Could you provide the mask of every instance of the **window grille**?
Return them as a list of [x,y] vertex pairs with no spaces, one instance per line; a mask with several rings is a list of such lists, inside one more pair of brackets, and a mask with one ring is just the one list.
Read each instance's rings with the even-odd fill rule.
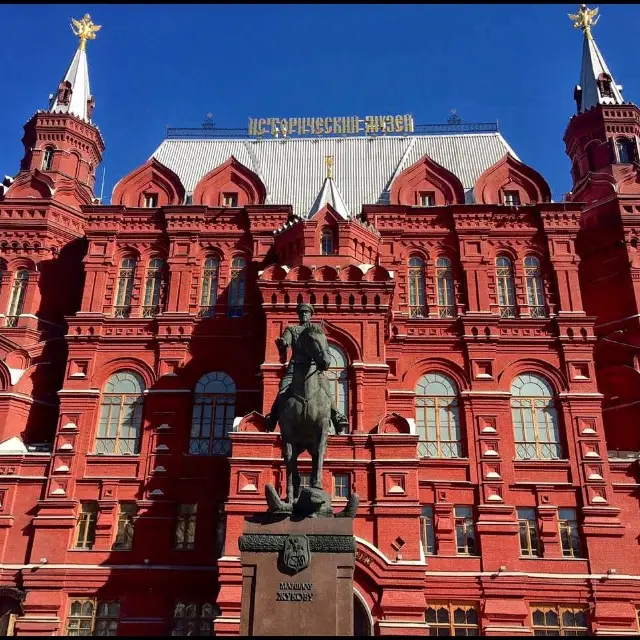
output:
[[572,508],[560,508],[558,512],[558,523],[563,555],[566,557],[582,557],[580,538],[576,513],[576,510]]
[[53,155],[54,149],[48,146],[44,151],[42,165],[42,171],[49,171],[52,169]]
[[196,515],[197,511],[197,504],[179,504],[177,512],[174,549],[179,550],[190,550],[194,548],[195,544]]
[[129,257],[122,260],[119,272],[117,289],[116,302],[114,306],[114,313],[115,317],[126,318],[130,317],[135,272],[136,262],[134,258]]
[[455,382],[445,375],[438,373],[428,373],[419,380],[416,389],[416,424],[419,437],[418,450],[420,457],[439,458],[457,458],[462,456],[462,448],[458,401],[458,390]]
[[204,317],[212,317],[215,313],[215,307],[218,293],[219,261],[217,257],[209,256],[205,260],[202,278],[202,285],[201,292],[199,316]]
[[334,474],[334,498],[342,498],[349,499],[351,491],[350,488],[350,478],[349,474]]
[[538,606],[536,605],[531,608],[532,614],[532,623],[533,631],[535,636],[583,636],[590,635],[588,625],[587,610],[580,607],[548,606]]
[[439,318],[450,318],[455,316],[455,304],[454,291],[453,272],[451,262],[447,257],[439,257],[436,262],[436,274]]
[[243,314],[243,310],[245,298],[246,278],[246,260],[241,257],[235,257],[232,262],[231,275],[231,280],[229,286],[229,304],[228,313],[230,317],[241,317]]
[[213,623],[219,612],[218,607],[209,603],[200,604],[185,602],[178,602],[175,606],[173,615],[171,636],[213,636]]
[[539,543],[538,528],[536,510],[533,508],[518,508],[517,511],[519,527],[520,550],[521,556],[540,556]]
[[196,455],[226,455],[230,453],[231,445],[228,435],[232,428],[235,415],[235,397],[236,389],[234,381],[225,372],[212,372],[204,375],[196,384],[192,417],[189,453]]
[[137,507],[135,503],[121,503],[119,509],[116,536],[113,545],[113,550],[131,550],[133,541],[134,529],[134,521],[137,511]]
[[73,599],[70,603],[69,614],[67,619],[66,636],[118,636],[118,623],[120,615],[120,603],[116,601],[99,601],[83,599]]
[[326,256],[327,255],[334,255],[334,235],[331,229],[326,228],[322,230],[321,241],[321,254]]
[[147,318],[154,317],[159,313],[160,307],[160,299],[165,267],[165,263],[163,259],[157,257],[150,260],[146,273],[145,292],[142,316]]
[[76,539],[75,548],[80,549],[91,549],[95,543],[95,532],[97,519],[98,507],[97,502],[83,502],[80,506],[80,512],[76,524]]
[[516,305],[514,275],[511,261],[508,257],[500,256],[496,260],[496,272],[498,301],[501,318],[516,318]]
[[511,386],[511,407],[517,459],[560,459],[562,454],[559,438],[558,418],[554,403],[553,391],[550,384],[541,376],[531,373],[525,373],[515,378]]
[[422,547],[426,555],[431,555],[435,554],[435,536],[434,529],[433,506],[423,506],[420,520],[421,536]]
[[473,508],[469,506],[455,506],[454,511],[456,535],[457,551],[458,555],[476,555],[475,528],[473,518]]
[[5,326],[9,327],[13,327],[17,326],[19,316],[23,313],[26,293],[28,283],[29,273],[27,269],[20,269],[15,273],[14,280],[10,296],[10,300],[7,315],[5,319]]
[[475,604],[455,603],[449,602],[447,603],[431,603],[427,604],[426,613],[425,618],[429,628],[429,635],[434,636],[479,636],[479,629],[477,609]]
[[409,259],[408,267],[409,293],[409,314],[411,318],[421,318],[426,316],[425,295],[425,283],[424,262],[419,258],[414,256]]
[[131,371],[121,371],[111,376],[105,386],[101,401],[101,407],[94,453],[101,454],[122,455],[139,453],[139,444],[142,419],[144,382],[139,374]]
[[543,284],[539,260],[534,256],[527,256],[524,261],[525,274],[528,302],[531,317],[534,318],[546,317],[546,309]]

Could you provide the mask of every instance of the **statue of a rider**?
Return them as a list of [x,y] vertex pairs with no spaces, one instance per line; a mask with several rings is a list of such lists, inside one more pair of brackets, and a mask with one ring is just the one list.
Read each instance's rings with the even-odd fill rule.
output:
[[[304,354],[299,353],[297,347],[299,336],[310,325],[314,309],[311,304],[301,303],[296,308],[300,324],[287,326],[281,337],[276,340],[276,344],[281,357],[286,357],[288,347],[292,349],[292,356],[280,384],[279,391],[270,412],[266,417],[268,431],[274,431],[279,418],[279,411],[278,407],[280,400],[286,396],[287,391],[291,384],[295,365],[298,361],[303,362]],[[330,390],[329,383],[325,376],[321,372],[320,377],[321,383],[331,401],[331,419],[337,435],[347,430],[348,424],[347,418],[337,410],[333,395]]]

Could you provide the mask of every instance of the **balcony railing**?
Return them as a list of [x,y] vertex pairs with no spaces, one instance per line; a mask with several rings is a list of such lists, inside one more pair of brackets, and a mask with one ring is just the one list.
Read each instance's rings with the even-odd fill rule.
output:
[[5,319],[5,327],[16,327],[17,325],[19,316],[6,316]]
[[231,450],[231,442],[229,438],[190,438],[189,453],[193,455],[203,455],[207,456],[212,455],[228,455]]
[[198,312],[198,316],[201,317],[206,317],[204,318],[213,317],[215,314],[215,307],[213,306],[201,306]]
[[95,453],[105,455],[134,455],[139,453],[139,438],[97,438],[95,445]]
[[142,307],[142,318],[152,318],[157,316],[159,312],[159,305],[150,305]]
[[500,309],[500,318],[515,318],[516,316],[516,307],[514,306],[501,306]]
[[426,310],[424,306],[418,305],[409,306],[409,318],[426,318]]
[[547,312],[545,306],[530,306],[530,314],[531,318],[543,318],[547,317]]
[[443,306],[439,307],[439,317],[442,318],[453,318],[455,314],[455,307],[453,306]]
[[131,313],[131,306],[128,305],[124,306],[114,306],[114,317],[119,318],[129,318]]
[[418,444],[418,453],[420,457],[427,458],[458,458],[462,457],[462,444],[458,441],[440,441],[439,443],[434,441],[420,441]]

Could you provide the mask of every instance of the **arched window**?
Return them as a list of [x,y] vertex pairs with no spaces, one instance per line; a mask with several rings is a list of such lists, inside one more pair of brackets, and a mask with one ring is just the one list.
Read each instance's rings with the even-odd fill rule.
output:
[[329,352],[331,357],[331,362],[329,367],[325,374],[331,389],[337,410],[344,415],[348,417],[349,406],[348,381],[348,375],[347,371],[348,361],[346,354],[340,346],[332,343],[328,343]]
[[626,138],[618,138],[616,141],[616,145],[619,163],[633,163],[636,159],[635,147],[634,142]]
[[414,256],[409,259],[408,267],[409,301],[409,315],[413,318],[420,318],[426,316],[425,296],[425,284],[424,263],[419,257]]
[[222,372],[211,372],[202,376],[196,385],[195,390],[189,449],[189,453],[197,455],[227,455],[230,451],[231,445],[228,435],[232,427],[235,414],[235,399],[236,389],[235,384],[231,377]]
[[23,313],[26,292],[28,283],[29,273],[27,269],[20,269],[15,273],[14,280],[11,292],[8,310],[5,322],[6,327],[16,327],[19,316]]
[[112,375],[108,380],[103,390],[97,434],[95,445],[95,454],[113,454],[118,455],[139,453],[139,443],[142,419],[144,382],[140,375],[131,371],[122,371]]
[[334,235],[332,229],[328,228],[323,228],[321,236],[321,255],[334,255]]
[[229,304],[228,313],[230,317],[241,317],[243,313],[246,283],[246,261],[243,257],[237,256],[232,260],[231,277],[229,288]]
[[544,296],[543,282],[538,258],[534,256],[527,256],[524,261],[525,275],[527,291],[528,303],[530,310],[530,314],[532,318],[546,317],[546,308]]
[[210,256],[205,259],[202,281],[199,316],[204,317],[212,317],[215,313],[215,307],[217,299],[218,290],[219,262],[218,257]]
[[156,257],[151,259],[148,265],[146,275],[144,303],[143,306],[143,317],[154,317],[160,312],[160,299],[165,267],[165,263],[162,258]]
[[121,263],[118,279],[118,285],[114,313],[115,317],[120,317],[124,318],[129,317],[131,310],[131,305],[136,263],[135,257],[125,257]]
[[54,148],[52,147],[46,147],[44,151],[42,165],[42,171],[50,171],[52,167]]
[[516,458],[521,459],[559,459],[562,455],[559,437],[558,418],[554,404],[553,389],[547,380],[537,374],[531,373],[526,373],[520,375],[513,380],[511,387],[512,398],[511,407],[515,438]]
[[436,274],[438,302],[439,317],[444,318],[454,317],[455,309],[454,295],[453,272],[451,262],[447,257],[439,257],[436,262]]
[[428,373],[419,380],[416,389],[416,421],[419,438],[418,450],[420,457],[441,458],[456,458],[462,456],[462,448],[458,404],[458,391],[455,382],[447,376],[439,373]]
[[510,259],[505,256],[499,256],[496,260],[496,273],[498,302],[500,309],[500,318],[514,318],[516,315],[515,289],[513,267]]

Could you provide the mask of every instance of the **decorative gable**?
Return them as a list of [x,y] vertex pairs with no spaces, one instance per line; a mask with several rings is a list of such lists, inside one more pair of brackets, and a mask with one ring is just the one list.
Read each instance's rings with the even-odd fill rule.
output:
[[455,175],[426,155],[417,162],[400,173],[392,183],[390,191],[390,203],[411,206],[440,206],[452,204],[464,204],[465,200],[463,184]]
[[111,205],[123,205],[129,207],[160,207],[168,205],[179,205],[183,203],[185,191],[180,180],[177,175],[154,158],[150,158],[146,163],[119,181],[114,188]]
[[510,154],[506,154],[503,158],[489,168],[479,177],[474,189],[475,201],[479,204],[529,205],[544,202],[550,202],[551,196],[549,186],[541,175],[532,168],[519,161]]
[[205,205],[211,207],[243,207],[247,205],[264,204],[266,197],[266,189],[259,176],[239,162],[235,157],[231,156],[226,162],[204,176],[195,187],[192,201],[194,205]]

